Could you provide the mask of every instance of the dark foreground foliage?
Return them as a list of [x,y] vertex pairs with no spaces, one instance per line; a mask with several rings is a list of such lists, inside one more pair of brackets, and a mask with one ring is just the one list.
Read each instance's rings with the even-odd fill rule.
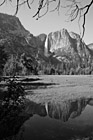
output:
[[10,140],[15,138],[12,138],[16,135],[24,121],[27,120],[28,116],[23,114],[23,112],[25,105],[25,95],[24,88],[20,85],[22,84],[18,84],[15,82],[15,78],[14,77],[11,81],[10,78],[7,83],[8,83],[8,87],[6,91],[4,91],[0,90],[0,140],[2,139],[3,140],[9,139]]

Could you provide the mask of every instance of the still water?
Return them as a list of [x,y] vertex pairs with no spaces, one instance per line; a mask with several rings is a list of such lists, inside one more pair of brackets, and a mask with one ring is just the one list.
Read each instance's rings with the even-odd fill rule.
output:
[[18,139],[23,140],[40,140],[38,139],[45,140],[66,140],[82,138],[93,137],[93,99],[89,98],[83,98],[85,97],[77,99],[57,102],[53,101],[45,103],[39,104],[32,102],[31,101],[26,109],[26,113],[27,111],[31,116],[22,126],[18,135]]

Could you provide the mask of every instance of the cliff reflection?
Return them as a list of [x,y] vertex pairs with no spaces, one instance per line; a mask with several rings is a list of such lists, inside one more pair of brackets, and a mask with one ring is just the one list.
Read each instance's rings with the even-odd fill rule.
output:
[[34,102],[29,102],[29,104],[27,106],[26,111],[27,113],[32,115],[37,114],[44,117],[44,116],[48,116],[55,119],[58,119],[64,122],[68,121],[69,118],[74,118],[80,115],[85,108],[87,104],[89,105],[93,105],[93,99],[91,98],[83,98],[85,97],[77,99],[72,100],[68,100],[59,102],[53,101],[42,104],[40,103],[38,104]]

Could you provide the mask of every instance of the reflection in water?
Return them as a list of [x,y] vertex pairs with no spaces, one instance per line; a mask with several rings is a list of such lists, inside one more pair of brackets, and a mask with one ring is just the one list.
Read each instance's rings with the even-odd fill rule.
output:
[[81,98],[74,100],[70,100],[59,102],[51,101],[53,102],[48,102],[44,104],[40,104],[40,103],[38,104],[34,102],[29,102],[28,107],[27,105],[26,112],[29,114],[33,114],[31,115],[37,114],[41,116],[46,116],[48,115],[49,117],[62,120],[64,122],[68,121],[69,118],[74,118],[80,115],[83,110],[85,109],[86,105],[92,103],[92,99],[88,98],[89,99],[85,98]]
[[54,139],[52,140],[58,139],[60,139],[59,140],[64,138],[66,140],[67,138],[67,140],[75,136],[88,136],[92,133],[93,135],[93,118],[92,120],[93,110],[92,106],[93,104],[93,99],[89,98],[78,98],[80,99],[61,101],[63,102],[54,102],[56,101],[49,102],[42,104],[38,104],[33,102],[29,102],[28,107],[27,105],[26,111],[27,113],[32,115],[34,117],[32,117],[27,121],[24,124],[22,128],[24,128],[24,131],[23,136],[21,129],[18,137],[19,139],[21,133],[22,138],[23,139],[24,137],[24,140],[28,139],[28,140],[32,139],[36,140],[40,139],[49,140]]

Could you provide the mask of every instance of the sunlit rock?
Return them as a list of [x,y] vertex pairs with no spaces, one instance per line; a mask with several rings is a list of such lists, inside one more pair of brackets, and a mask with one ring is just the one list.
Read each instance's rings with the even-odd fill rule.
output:
[[53,52],[59,49],[67,49],[70,45],[69,39],[70,37],[68,31],[66,29],[62,29],[62,30],[50,33],[48,36],[49,40],[49,47],[51,52]]

